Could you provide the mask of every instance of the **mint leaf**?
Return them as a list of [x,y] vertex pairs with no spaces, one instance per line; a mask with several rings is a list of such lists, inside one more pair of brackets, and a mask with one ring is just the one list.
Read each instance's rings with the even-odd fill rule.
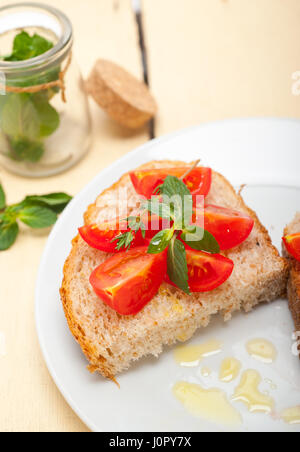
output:
[[3,133],[7,134],[15,139],[24,138],[31,140],[34,140],[40,137],[40,122],[39,117],[31,99],[30,95],[24,93],[20,94],[10,94],[3,108],[1,119],[1,126]]
[[5,208],[6,204],[6,198],[4,190],[1,184],[0,185],[0,210],[3,210]]
[[55,132],[59,126],[60,122],[60,118],[58,113],[50,104],[47,96],[47,92],[40,92],[32,96],[32,101],[36,111],[39,118],[40,125],[40,129],[39,134],[40,138],[49,136]]
[[175,195],[178,195],[182,197],[182,198],[187,195],[191,195],[191,194],[184,182],[182,181],[178,178],[174,176],[167,176],[163,184],[161,185],[160,190],[161,194],[164,195],[168,196],[170,198]]
[[163,199],[164,203],[171,206],[171,211],[173,215],[174,219],[174,227],[179,230],[183,229],[185,225],[189,224],[191,220],[193,212],[193,200],[192,196],[190,192],[186,186],[183,181],[174,176],[168,176],[165,180],[160,189],[161,194],[163,195]]
[[153,237],[148,248],[148,253],[151,254],[158,254],[162,252],[166,249],[170,242],[174,234],[174,230],[172,229],[166,229],[159,232]]
[[5,61],[21,61],[33,58],[43,54],[52,48],[53,44],[44,38],[39,35],[35,34],[31,37],[27,32],[23,31],[15,36],[13,46],[13,51],[11,55],[4,58]]
[[38,205],[49,207],[57,213],[61,213],[68,204],[72,199],[73,198],[65,193],[51,193],[53,194],[49,194],[40,196],[39,195],[35,196],[27,196],[23,202],[26,205],[30,205],[32,206],[33,204]]
[[141,209],[145,209],[146,210],[152,214],[159,216],[161,218],[166,219],[170,219],[171,215],[170,205],[160,202],[159,198],[151,198],[153,199],[149,200],[142,204]]
[[65,193],[61,192],[56,192],[58,193],[54,193],[43,195],[27,196],[24,200],[31,202],[40,202],[50,206],[66,205],[72,200],[71,196]]
[[190,292],[188,284],[188,271],[185,248],[182,242],[174,237],[173,238],[168,249],[168,258],[167,263],[168,271],[168,275],[171,281],[184,292],[190,295]]
[[28,161],[34,163],[40,160],[43,155],[45,150],[44,146],[41,142],[37,141],[32,141],[26,138],[19,138],[15,139],[9,139],[10,147],[9,154],[10,158],[16,161]]
[[13,245],[16,240],[19,230],[18,224],[16,222],[10,223],[9,223],[4,222],[0,224],[0,251],[4,251],[8,249]]
[[57,221],[57,214],[48,208],[39,206],[25,206],[19,213],[18,218],[24,223],[32,228],[37,229],[49,227],[53,225]]
[[205,230],[197,226],[193,232],[185,231],[181,234],[181,239],[191,248],[195,250],[208,252],[214,254],[220,253],[220,247],[217,241],[212,234]]
[[[31,94],[27,93],[13,94],[8,94],[4,97],[5,101],[0,100],[0,108],[1,112],[0,121],[0,126],[7,139],[9,146],[8,154],[14,161],[23,161],[36,162],[40,160],[43,155],[45,150],[42,139],[51,135],[56,131],[60,123],[60,117],[57,111],[53,108],[49,102],[54,95],[59,92],[59,88],[55,87],[38,93]],[[53,47],[53,43],[38,34],[29,35],[27,32],[23,31],[16,35],[14,40],[12,54],[3,59],[7,61],[21,61],[31,59],[43,54]],[[60,66],[47,71],[41,71],[34,75],[28,75],[24,73],[22,77],[18,80],[7,78],[7,85],[13,85],[23,87],[32,86],[50,82],[59,78]]]

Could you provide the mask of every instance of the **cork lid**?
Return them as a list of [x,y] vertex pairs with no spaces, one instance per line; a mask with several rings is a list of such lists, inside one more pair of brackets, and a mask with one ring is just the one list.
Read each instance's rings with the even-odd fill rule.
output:
[[157,105],[146,84],[140,81],[123,68],[112,62],[101,59],[96,62],[86,83],[87,91],[94,99],[109,115],[112,119],[125,126],[131,128],[138,128],[154,117],[157,111]]

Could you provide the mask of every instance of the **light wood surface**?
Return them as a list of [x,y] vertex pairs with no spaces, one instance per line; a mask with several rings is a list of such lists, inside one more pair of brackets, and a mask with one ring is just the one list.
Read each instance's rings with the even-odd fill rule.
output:
[[[62,397],[50,377],[42,358],[36,335],[34,319],[34,291],[38,266],[47,238],[48,231],[36,234],[24,228],[15,246],[8,251],[0,254],[0,388],[0,431],[87,431],[87,429],[72,411]],[[142,69],[136,29],[135,19],[130,6],[130,0],[113,1],[109,0],[51,0],[51,5],[59,7],[64,10],[73,22],[75,34],[75,46],[74,55],[86,77],[98,57],[108,58],[122,65],[141,79]],[[148,139],[148,133],[144,130],[137,132],[129,132],[111,122],[92,101],[91,105],[93,118],[94,142],[92,149],[85,159],[73,169],[61,175],[46,179],[36,180],[25,179],[14,176],[0,168],[0,179],[4,186],[10,203],[19,201],[27,194],[41,194],[53,191],[65,191],[74,195],[103,168]]]
[[[300,0],[142,0],[144,29],[148,55],[150,84],[160,108],[155,129],[158,135],[205,121],[234,117],[263,116],[300,117],[300,98],[292,95],[292,73],[300,69]],[[11,250],[0,254],[0,431],[88,431],[68,406],[51,380],[39,350],[34,321],[34,292],[37,270],[49,231],[34,234],[24,227],[16,245]],[[130,0],[49,0],[49,4],[60,7],[73,21],[75,34],[75,54],[85,78],[97,58],[106,58],[122,65],[138,77],[142,77],[141,59],[136,25]],[[26,194],[37,194],[60,190],[75,194],[103,168],[148,139],[148,131],[130,132],[114,124],[91,100],[94,135],[94,144],[88,156],[76,167],[64,174],[46,179],[36,180],[24,179],[11,175],[0,167],[0,177],[11,203],[18,201]]]
[[159,104],[160,110],[155,133],[159,135],[207,121],[236,117],[263,116],[300,117],[300,99],[292,94],[292,73],[299,70],[300,38],[300,0],[142,0],[144,24],[151,86]]

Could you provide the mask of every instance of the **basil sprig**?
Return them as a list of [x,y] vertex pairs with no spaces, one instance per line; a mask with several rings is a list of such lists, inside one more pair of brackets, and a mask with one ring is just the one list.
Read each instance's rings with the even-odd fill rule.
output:
[[57,221],[57,216],[65,208],[72,198],[68,195],[64,193],[54,193],[41,196],[28,196],[20,203],[8,206],[6,204],[6,197],[2,186],[0,183],[0,252],[9,249],[16,241],[19,231],[18,221],[20,221],[33,229],[40,229],[52,226]]
[[[160,186],[159,191],[162,197],[162,205],[166,213],[169,209],[169,218],[173,223],[172,228],[161,231],[152,239],[148,249],[148,253],[155,254],[163,251],[168,248],[167,270],[170,280],[178,287],[186,293],[190,294],[188,283],[188,271],[185,248],[183,243],[177,238],[180,233],[190,226],[193,212],[193,198],[190,192],[184,182],[176,177],[172,176],[167,176],[163,184]],[[152,207],[153,199],[147,202],[151,204],[148,209],[152,214],[154,209]],[[158,200],[154,199],[155,203]]]
[[[188,268],[186,254],[185,243],[191,248],[195,250],[216,254],[220,252],[220,247],[213,235],[204,229],[192,224],[193,208],[193,197],[187,187],[181,179],[173,176],[167,176],[163,184],[158,187],[155,192],[155,196],[141,204],[141,211],[145,211],[158,216],[170,225],[168,227],[158,232],[152,239],[147,250],[149,254],[157,254],[163,252],[168,248],[167,269],[170,280],[178,287],[186,293],[190,294],[188,282]],[[117,241],[117,249],[129,248],[135,237],[136,230],[129,223],[130,231],[125,233],[114,239]],[[130,217],[136,221],[140,221],[142,213],[139,217]]]

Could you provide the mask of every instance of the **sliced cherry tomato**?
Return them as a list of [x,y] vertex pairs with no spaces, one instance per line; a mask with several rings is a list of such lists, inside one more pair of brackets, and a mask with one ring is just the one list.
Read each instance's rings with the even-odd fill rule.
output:
[[296,234],[288,235],[284,237],[283,238],[284,243],[286,248],[290,255],[294,257],[296,260],[300,261],[300,232]]
[[[187,249],[186,253],[188,269],[188,281],[191,292],[208,292],[213,290],[222,285],[232,274],[234,267],[233,261],[219,254],[211,254]],[[166,276],[166,281],[174,285],[170,280],[168,276]]]
[[254,226],[254,219],[244,214],[231,209],[212,205],[206,205],[204,211],[204,226],[203,223],[203,209],[196,209],[193,219],[194,223],[204,228],[213,235],[218,242],[221,250],[226,250],[234,248],[244,242],[249,236]]
[[152,255],[147,253],[147,247],[139,247],[128,251],[123,251],[113,256],[95,269],[90,278],[90,282],[96,294],[107,304],[121,315],[135,315],[155,296],[165,276],[167,268],[167,253]]
[[[113,252],[117,252],[116,245],[117,247],[117,241],[111,241],[123,233],[127,232],[130,230],[128,227],[127,221],[117,219],[113,221],[108,221],[101,224],[86,225],[80,228],[79,232],[84,241],[94,248],[102,251],[111,253]],[[134,247],[143,245],[144,243],[141,232],[139,230],[130,247]]]
[[[153,195],[156,188],[164,182],[165,178],[169,175],[175,176],[179,178],[184,175],[188,168],[187,166],[183,168],[170,168],[134,171],[130,173],[131,180],[137,193],[144,196],[148,199]],[[184,180],[185,183],[193,196],[201,195],[206,196],[210,190],[212,179],[212,171],[210,168],[202,167],[193,169],[188,176]]]

